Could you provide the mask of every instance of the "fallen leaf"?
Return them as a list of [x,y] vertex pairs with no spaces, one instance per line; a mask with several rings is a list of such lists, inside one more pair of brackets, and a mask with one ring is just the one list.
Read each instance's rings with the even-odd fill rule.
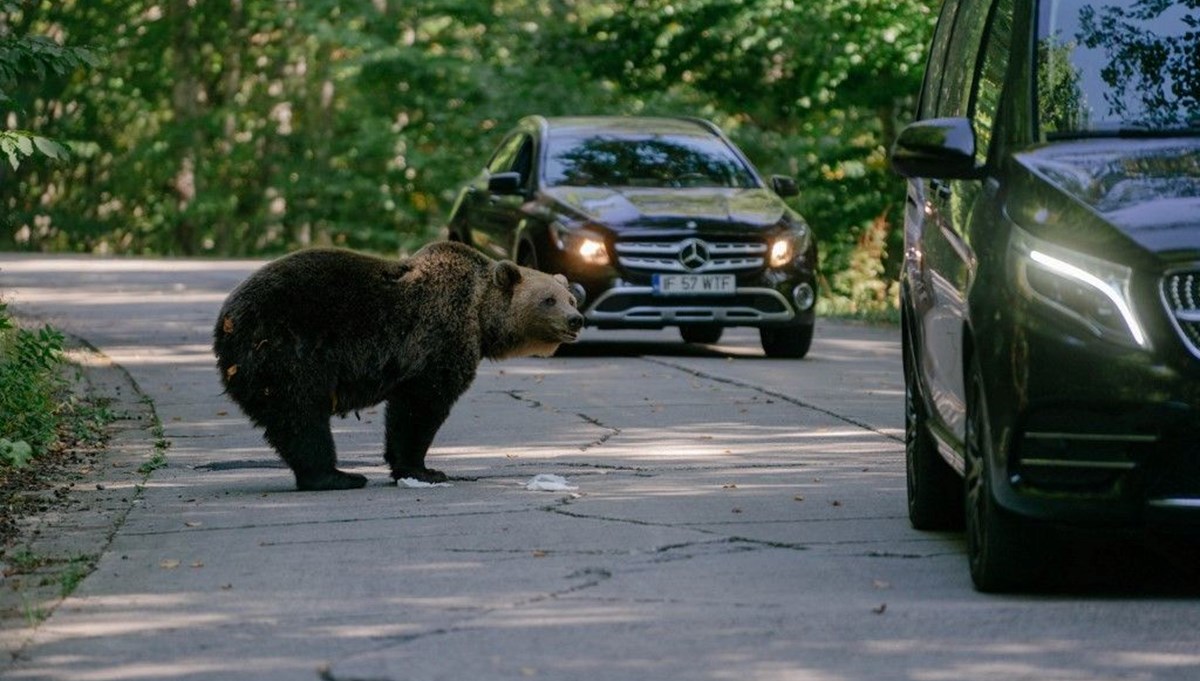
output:
[[796,495],[793,497],[794,501],[803,501],[804,497],[800,495]]
[[186,521],[184,526],[191,528],[199,527],[203,525],[203,523],[199,521]]
[[224,410],[221,410],[217,412],[217,416],[226,416],[228,415],[228,411]]
[[886,611],[887,607],[887,603],[882,603],[876,608],[872,608],[872,612],[878,615],[882,615]]
[[723,489],[737,489],[737,485],[732,483],[730,483],[722,486]]
[[227,315],[224,319],[222,327],[225,334],[232,334],[234,328],[232,318]]
[[175,559],[164,559],[159,563],[159,567],[163,569],[175,569],[179,567],[182,561]]
[[230,583],[225,583],[220,586],[220,589],[225,590],[231,590],[234,586]]
[[842,502],[838,500],[833,500],[830,505],[837,507],[842,506]]
[[542,558],[547,556],[546,552],[542,550],[536,550],[532,552],[533,557],[538,558]]
[[730,511],[735,514],[739,514],[742,513],[742,509],[738,507],[735,507]]
[[877,589],[886,589],[890,588],[890,583],[883,580],[876,579],[872,581],[872,586]]
[[201,561],[195,561],[190,564],[191,569],[192,568],[200,568],[204,567],[204,563]]
[[226,378],[232,378],[237,373],[238,369],[238,365],[230,365],[226,371]]

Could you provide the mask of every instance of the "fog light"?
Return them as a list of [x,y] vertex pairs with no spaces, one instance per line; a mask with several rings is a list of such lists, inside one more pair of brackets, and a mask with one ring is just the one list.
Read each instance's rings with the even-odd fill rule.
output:
[[812,307],[815,301],[815,292],[812,286],[807,283],[801,283],[794,288],[792,293],[794,302],[798,311],[805,311]]

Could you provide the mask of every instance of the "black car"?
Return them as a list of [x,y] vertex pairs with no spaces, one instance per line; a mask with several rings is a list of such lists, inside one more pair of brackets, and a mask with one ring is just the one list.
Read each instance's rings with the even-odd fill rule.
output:
[[714,343],[728,326],[757,327],[767,356],[800,358],[810,349],[815,317],[817,251],[809,226],[782,199],[798,193],[795,181],[778,175],[767,185],[741,152],[712,123],[694,118],[600,117],[524,118],[501,142],[481,174],[461,191],[449,219],[449,238],[471,244],[493,257],[515,259],[519,264],[566,276],[575,286],[588,326],[603,328],[678,328],[685,342]]
[[1194,0],[948,0],[940,12],[915,121],[900,132],[892,152],[892,166],[909,179],[902,278],[903,361],[906,381],[908,503],[911,523],[922,530],[966,527],[970,572],[977,589],[991,591],[1040,586],[1065,565],[1062,540],[1086,533],[1168,531],[1200,536],[1200,124],[1200,13]]

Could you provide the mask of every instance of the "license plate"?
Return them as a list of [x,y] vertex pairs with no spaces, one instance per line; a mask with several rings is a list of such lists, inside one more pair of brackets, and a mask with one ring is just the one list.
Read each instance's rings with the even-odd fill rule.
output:
[[652,280],[653,288],[656,293],[664,295],[707,294],[720,294],[731,295],[736,292],[736,275],[658,274],[654,274]]

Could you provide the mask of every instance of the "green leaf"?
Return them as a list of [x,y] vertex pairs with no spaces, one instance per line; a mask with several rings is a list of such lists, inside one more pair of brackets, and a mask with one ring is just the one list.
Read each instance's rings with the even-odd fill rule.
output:
[[33,144],[30,136],[23,133],[14,133],[14,139],[18,151],[25,156],[33,155]]
[[39,136],[35,136],[32,141],[39,151],[48,157],[60,160],[67,160],[70,155],[68,150],[62,145],[51,139]]
[[6,439],[0,439],[0,463],[5,463],[14,467],[19,468],[23,467],[28,464],[33,454],[32,448],[28,443],[19,440],[14,442]]

